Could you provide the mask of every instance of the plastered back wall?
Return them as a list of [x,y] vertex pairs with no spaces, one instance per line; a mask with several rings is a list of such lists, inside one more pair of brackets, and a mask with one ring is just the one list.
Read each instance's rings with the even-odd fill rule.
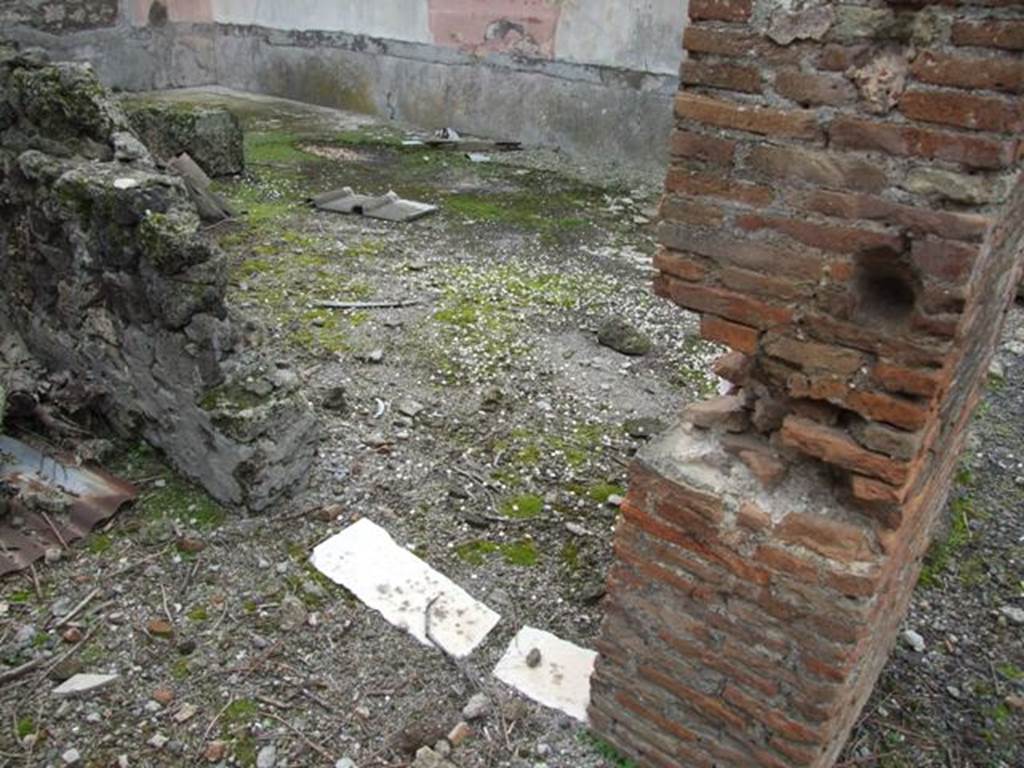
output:
[[[276,29],[306,31],[339,31],[401,41],[433,44],[473,53],[512,52],[536,58],[623,68],[665,74],[676,74],[679,61],[679,34],[686,19],[686,2],[679,0],[351,0],[339,3],[334,0],[299,0],[283,3],[276,0],[212,0],[214,20],[226,24],[257,25]],[[201,5],[179,0],[170,6]]]
[[[47,13],[0,14],[0,33],[26,44],[47,46],[55,57],[91,61],[105,84],[127,91],[211,84],[370,113],[432,129],[450,126],[464,133],[556,147],[576,156],[614,162],[638,174],[664,168],[672,119],[671,103],[678,84],[680,36],[686,22],[688,0],[119,0],[74,0],[97,17],[96,6],[106,9],[104,29],[46,25]],[[21,0],[15,5],[36,7],[40,3]]]

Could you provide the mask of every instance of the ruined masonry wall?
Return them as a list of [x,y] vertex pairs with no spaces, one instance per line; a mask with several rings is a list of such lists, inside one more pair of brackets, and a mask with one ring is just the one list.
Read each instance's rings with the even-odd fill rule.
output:
[[0,28],[6,25],[23,25],[54,33],[114,26],[118,20],[119,5],[118,0],[6,0],[0,6]]
[[1024,255],[1024,189],[1020,177],[1024,104],[1024,6],[1010,0],[805,3],[794,11],[774,0],[692,0],[662,216],[655,288],[659,294],[702,314],[702,334],[732,349],[715,368],[733,387],[728,396],[688,407],[681,426],[648,450],[635,465],[619,531],[590,714],[597,728],[643,766],[828,766],[834,763],[890,651],[942,510]]
[[159,171],[147,149],[131,131],[128,121],[85,64],[48,64],[38,52],[22,53],[0,45],[0,275],[0,335],[17,334],[50,375],[49,382],[38,382],[40,393],[71,409],[101,414],[115,430],[133,438],[144,437],[222,503],[264,510],[306,478],[315,451],[317,426],[308,403],[296,392],[270,387],[259,395],[240,390],[234,382],[259,379],[267,368],[231,324],[224,303],[226,264],[223,254],[198,234],[199,218],[182,179]]

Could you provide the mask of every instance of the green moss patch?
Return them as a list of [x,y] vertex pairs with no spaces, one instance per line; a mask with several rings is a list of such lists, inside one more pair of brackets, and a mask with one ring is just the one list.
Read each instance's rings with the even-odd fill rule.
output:
[[544,501],[542,497],[534,494],[523,494],[505,500],[501,506],[501,512],[507,517],[515,519],[529,519],[537,517],[543,512],[544,506]]
[[226,517],[226,511],[201,488],[178,475],[161,462],[155,451],[145,444],[141,444],[124,451],[111,462],[111,471],[130,480],[146,479],[149,489],[143,492],[135,503],[140,516],[152,521],[174,521],[200,529],[211,529],[220,526]]
[[458,545],[455,549],[457,556],[464,561],[472,565],[483,565],[491,555],[500,554],[504,561],[511,565],[526,567],[534,565],[538,562],[540,555],[534,542],[527,539],[500,544],[487,540],[475,540]]

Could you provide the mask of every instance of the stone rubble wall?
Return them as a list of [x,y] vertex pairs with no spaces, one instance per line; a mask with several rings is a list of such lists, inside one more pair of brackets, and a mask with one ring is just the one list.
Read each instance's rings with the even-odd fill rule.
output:
[[6,0],[0,6],[0,27],[18,25],[29,26],[46,32],[58,34],[64,32],[116,26],[118,21],[119,9],[118,0]]
[[5,276],[0,288],[0,328],[6,334],[16,333],[48,372],[67,381],[65,396],[99,413],[122,435],[143,436],[223,503],[263,510],[306,475],[314,452],[316,425],[308,405],[296,392],[269,392],[260,397],[223,397],[235,378],[251,379],[258,361],[243,347],[225,308],[226,264],[224,255],[198,233],[199,219],[182,179],[159,170],[87,64],[49,64],[41,54],[0,47],[0,272]]
[[682,425],[637,461],[619,527],[591,711],[596,728],[643,766],[829,766],[834,763],[892,647],[927,548],[939,523],[973,410],[1024,262],[1024,186],[1020,178],[1024,121],[1024,6],[1008,0],[783,3],[776,0],[691,0],[670,164],[663,203],[655,291],[702,316],[702,335],[732,349],[715,367],[731,386],[729,395],[687,408]]

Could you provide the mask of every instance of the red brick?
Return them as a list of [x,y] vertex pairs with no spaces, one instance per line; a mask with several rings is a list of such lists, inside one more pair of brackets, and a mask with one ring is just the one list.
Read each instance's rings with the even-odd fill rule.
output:
[[820,186],[874,192],[881,191],[889,185],[885,171],[874,163],[836,153],[797,147],[782,147],[770,145],[759,145],[752,148],[747,159],[747,165],[758,174],[774,179],[797,180]]
[[738,324],[710,314],[704,314],[701,318],[701,337],[707,340],[723,344],[733,349],[753,355],[757,350],[759,334],[757,329],[744,325]]
[[[869,561],[877,557],[872,535],[866,526],[824,517],[818,514],[790,512],[775,529],[775,534],[779,540],[800,545],[825,557],[843,561],[853,560],[860,561]],[[827,429],[814,425],[814,430]]]
[[1011,133],[1024,130],[1024,109],[1019,102],[1014,102],[1001,98],[972,95],[956,91],[929,91],[915,90],[906,92],[900,97],[899,106],[901,113],[912,119],[976,130],[1004,133]]
[[845,431],[827,426],[799,417],[789,416],[785,420],[781,434],[782,443],[826,462],[895,484],[902,484],[908,479],[909,472],[906,464],[896,461],[886,456],[868,451],[856,443]]
[[758,691],[767,696],[776,696],[780,689],[777,683],[755,674],[744,668],[731,662],[720,655],[717,651],[702,647],[683,638],[678,637],[667,630],[661,630],[658,635],[660,639],[681,655],[713,669],[743,685]]
[[653,260],[653,265],[655,269],[685,280],[694,281],[701,281],[706,275],[708,270],[704,263],[702,258],[674,251],[663,247],[659,247]]
[[805,743],[814,744],[824,740],[825,736],[821,729],[802,724],[790,719],[746,694],[737,687],[730,684],[724,689],[723,698],[729,703],[745,712],[774,732],[794,741]]
[[677,303],[694,311],[707,312],[754,327],[764,329],[792,322],[793,309],[763,302],[744,295],[715,287],[685,283],[673,278],[661,275],[655,278],[655,285],[659,295],[667,296]]
[[740,450],[739,457],[752,473],[761,483],[766,488],[770,490],[778,486],[784,479],[788,470],[788,466],[778,455],[771,451]]
[[814,565],[777,546],[769,545],[762,545],[756,549],[753,556],[755,561],[763,564],[784,577],[798,579],[810,584],[817,584],[819,580],[818,568]]
[[819,677],[826,680],[830,680],[842,683],[847,681],[848,676],[848,670],[845,665],[834,665],[818,659],[812,658],[802,658],[801,660],[803,665],[806,670]]
[[963,46],[993,47],[1009,50],[1024,50],[1024,21],[996,21],[992,20],[975,22],[969,21],[958,21],[953,24],[951,39],[954,45]]
[[890,391],[926,397],[931,397],[938,393],[942,385],[943,377],[940,371],[933,369],[909,368],[893,363],[880,361],[873,368],[871,372],[872,378]]
[[971,89],[1004,91],[1010,93],[1024,93],[1024,62],[1018,59],[996,58],[969,58],[946,55],[932,51],[925,51],[916,57],[911,68],[912,75],[920,81],[932,84]]
[[909,229],[913,232],[931,234],[955,240],[982,241],[993,220],[985,215],[925,209],[900,204],[878,197],[820,190],[810,191],[791,191],[786,194],[787,201],[795,208],[838,218],[875,220]]
[[795,282],[791,279],[767,276],[759,273],[734,267],[725,267],[718,274],[719,279],[728,288],[741,292],[786,301],[791,301],[804,297],[810,297],[814,292],[814,284],[807,282]]
[[659,227],[659,240],[665,245],[676,250],[693,252],[723,264],[729,264],[765,274],[772,274],[798,278],[805,281],[816,281],[820,279],[823,269],[822,262],[816,254],[795,244],[788,247],[777,246],[751,238],[732,237],[707,234],[701,230],[679,224],[666,223]]
[[821,69],[833,71],[844,72],[854,66],[864,53],[868,50],[869,46],[865,45],[842,46],[835,44],[827,44],[821,51],[817,58],[817,64]]
[[912,261],[926,275],[956,284],[964,284],[970,275],[978,255],[978,247],[952,241],[928,238],[915,240],[912,247]]
[[856,597],[871,597],[877,593],[879,585],[879,578],[878,571],[876,570],[868,574],[856,574],[827,571],[823,574],[822,579],[826,586],[847,596]]
[[671,505],[688,508],[705,520],[715,524],[721,523],[724,518],[723,502],[719,497],[662,477],[656,472],[639,462],[635,462],[630,471],[631,483],[637,483],[641,477],[646,476],[658,498],[667,500]]
[[648,664],[641,664],[637,670],[641,677],[671,693],[686,703],[693,709],[709,719],[714,724],[724,724],[733,728],[742,729],[746,726],[745,719],[722,704],[717,698],[709,696],[687,686],[663,673],[661,669]]
[[768,136],[806,139],[810,140],[819,139],[822,134],[814,111],[796,110],[787,111],[747,105],[682,91],[675,99],[676,115],[681,119]]
[[899,488],[877,480],[854,474],[851,478],[851,490],[855,498],[863,501],[898,504],[905,500],[907,488]]
[[697,734],[676,722],[657,713],[654,709],[644,705],[635,697],[623,692],[616,694],[616,700],[625,708],[635,713],[645,720],[655,725],[662,730],[672,734],[683,741],[696,741],[698,738]]
[[778,71],[774,83],[775,91],[781,96],[804,106],[819,105],[839,106],[854,103],[858,97],[855,89],[851,82],[844,77],[831,75],[807,73],[795,68]]
[[805,307],[803,317],[809,334],[817,339],[831,343],[836,343],[871,352],[887,359],[898,359],[910,366],[937,366],[945,363],[948,345],[931,343],[923,344],[887,333],[883,329],[866,326],[862,323],[854,323]]
[[771,526],[771,517],[762,508],[752,501],[744,501],[737,512],[737,523],[755,532],[765,530]]
[[805,397],[827,401],[853,410],[873,420],[886,422],[907,430],[917,431],[926,424],[929,412],[927,405],[909,399],[882,393],[852,388],[847,380],[830,377],[805,377],[795,373],[788,381],[789,393],[794,397]]
[[666,181],[666,189],[671,192],[676,192],[696,196],[707,196],[730,200],[753,206],[767,205],[774,199],[775,193],[770,188],[724,177],[720,174],[710,174],[674,167],[669,170]]
[[764,351],[773,356],[782,359],[808,371],[821,370],[847,376],[854,374],[865,364],[865,356],[861,353],[847,348],[810,341],[803,341],[778,333],[766,335],[763,345]]
[[662,198],[659,213],[660,217],[667,220],[705,226],[718,227],[724,219],[724,211],[718,206],[689,198],[672,195],[666,195]]
[[[749,564],[744,558],[723,547],[698,539],[687,529],[660,522],[633,505],[624,504],[622,508],[623,516],[631,523],[654,537],[695,553],[709,561],[719,565],[734,575],[747,582],[763,585],[769,581],[770,575],[766,570]],[[684,593],[701,586],[684,579],[686,583],[681,587]],[[690,517],[679,522],[683,526],[690,526]],[[684,577],[675,576],[680,579]]]
[[771,62],[798,62],[804,53],[799,46],[780,47],[773,44],[762,35],[752,34],[745,29],[717,29],[696,25],[689,25],[685,30],[683,36],[683,45],[686,50],[695,54],[709,54],[732,57],[749,57]]
[[756,94],[762,91],[760,71],[756,67],[722,63],[712,63],[695,60],[686,60],[680,68],[680,79],[683,84],[701,86]]
[[782,233],[809,246],[829,251],[847,253],[858,253],[869,250],[886,250],[898,253],[902,251],[904,246],[904,237],[870,230],[821,224],[803,220],[764,216],[755,214],[746,214],[737,217],[736,222],[739,227],[749,230],[771,229]]
[[708,599],[713,593],[712,589],[650,561],[631,550],[621,539],[617,539],[614,546],[615,555],[622,561],[627,563],[637,570],[647,581],[671,587],[679,595],[693,598]]
[[955,338],[961,319],[960,314],[939,314],[931,315],[918,313],[911,318],[910,325],[912,329],[934,336],[950,339]]
[[772,736],[769,741],[771,747],[787,757],[788,762],[784,763],[788,768],[795,768],[817,764],[822,757],[823,745],[813,748],[797,745],[777,736]]
[[684,410],[682,416],[683,421],[703,429],[723,428],[731,432],[744,432],[749,425],[748,414],[744,405],[744,397],[736,395],[725,395],[689,404]]
[[748,380],[753,364],[751,357],[741,352],[731,351],[717,358],[712,365],[712,371],[718,376],[734,384],[743,385]]
[[736,142],[712,136],[681,130],[675,130],[671,138],[671,153],[676,156],[693,159],[719,166],[728,166],[732,164],[735,152]]
[[830,134],[832,145],[837,148],[879,151],[898,156],[914,156],[959,163],[969,167],[981,169],[999,169],[1009,167],[1016,162],[1017,142],[979,136],[933,130],[895,123],[886,123],[851,117],[840,117],[830,126]]
[[690,0],[689,7],[690,20],[714,20],[732,22],[738,22],[748,20],[752,11],[752,0]]

